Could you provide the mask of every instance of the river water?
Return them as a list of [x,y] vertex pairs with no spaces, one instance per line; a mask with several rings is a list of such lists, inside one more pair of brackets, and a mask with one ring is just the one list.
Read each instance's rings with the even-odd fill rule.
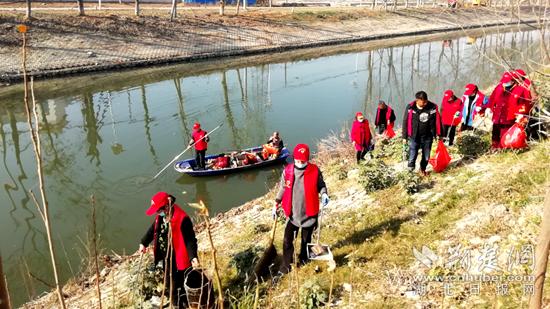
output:
[[[460,96],[466,83],[475,82],[483,89],[490,88],[502,73],[501,57],[514,66],[538,59],[540,35],[537,31],[513,31],[480,35],[474,40],[458,35],[410,45],[374,49],[367,44],[355,46],[354,51],[335,52],[321,58],[301,57],[268,63],[225,65],[197,73],[187,67],[168,67],[150,72],[141,70],[122,73],[106,73],[85,77],[74,77],[36,85],[37,100],[40,104],[41,134],[44,155],[46,185],[49,196],[53,229],[63,278],[67,278],[77,271],[86,252],[84,248],[90,224],[90,194],[95,196],[101,247],[107,252],[134,252],[151,219],[143,213],[149,205],[151,195],[160,189],[173,193],[180,204],[203,199],[215,213],[224,211],[264,194],[273,187],[281,172],[280,166],[230,176],[213,178],[194,178],[178,175],[171,167],[154,182],[151,177],[187,145],[193,122],[199,121],[207,131],[223,122],[223,126],[210,137],[209,152],[213,153],[263,144],[274,129],[279,131],[288,146],[303,142],[314,146],[318,140],[350,123],[356,111],[364,111],[372,123],[378,99],[386,100],[395,110],[399,120],[405,104],[411,101],[416,91],[425,90],[433,101],[440,105],[443,90],[454,89]],[[37,277],[53,283],[43,225],[28,191],[38,192],[35,163],[22,103],[22,91],[12,91],[9,95],[0,93],[0,146],[2,166],[0,170],[0,248],[14,304],[18,305],[47,287],[27,277],[27,269]],[[198,62],[194,68],[207,66]],[[522,59],[518,50],[525,51]],[[189,151],[183,158],[193,156]]]

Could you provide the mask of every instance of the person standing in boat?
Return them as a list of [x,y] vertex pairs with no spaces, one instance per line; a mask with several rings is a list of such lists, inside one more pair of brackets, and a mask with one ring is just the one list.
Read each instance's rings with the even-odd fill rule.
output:
[[[195,268],[200,266],[197,251],[198,246],[192,222],[189,216],[175,202],[175,197],[165,192],[158,192],[151,198],[151,205],[146,212],[147,216],[155,215],[155,219],[153,223],[142,238],[139,247],[139,253],[145,253],[149,245],[153,242],[153,253],[155,265],[162,264],[162,268],[166,271],[166,266],[170,267],[169,277],[167,277],[167,282],[173,282],[171,299],[174,306],[181,306],[178,308],[186,308],[187,299],[184,288],[185,273],[191,267]],[[167,259],[167,252],[173,253]]]
[[196,122],[193,127],[193,132],[189,144],[190,146],[194,144],[196,156],[195,157],[195,162],[198,169],[205,169],[206,165],[205,159],[209,137],[207,136],[207,132],[201,129],[200,123]]
[[378,134],[383,134],[390,125],[393,128],[396,118],[395,114],[392,108],[388,105],[382,100],[380,100],[378,106],[376,114],[375,122],[375,126],[377,130]]
[[305,144],[298,144],[295,148],[293,154],[295,163],[287,165],[283,171],[273,209],[273,216],[276,217],[277,209],[281,206],[287,219],[287,221],[284,233],[283,246],[283,259],[280,269],[279,275],[285,274],[289,272],[294,258],[294,247],[293,242],[301,228],[301,246],[299,256],[299,264],[303,264],[307,262],[308,258],[307,253],[307,244],[311,242],[313,232],[317,225],[319,209],[319,195],[321,195],[321,203],[324,208],[329,202],[329,198],[324,180],[321,172],[317,165],[309,162],[310,153],[309,146]]
[[275,157],[276,158],[281,152],[284,147],[284,145],[283,140],[282,140],[278,131],[275,131],[269,139],[266,144],[263,145],[262,156],[265,161],[271,157]]

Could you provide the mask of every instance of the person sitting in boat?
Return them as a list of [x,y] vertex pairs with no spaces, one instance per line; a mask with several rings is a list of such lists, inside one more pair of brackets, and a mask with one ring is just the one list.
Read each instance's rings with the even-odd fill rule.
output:
[[230,164],[230,157],[224,154],[220,154],[214,161],[213,167],[212,168],[216,170],[221,169],[228,168]]
[[281,139],[278,131],[275,131],[269,139],[266,144],[263,145],[262,156],[263,160],[271,159],[269,158],[274,159],[278,157],[284,147],[283,140]]

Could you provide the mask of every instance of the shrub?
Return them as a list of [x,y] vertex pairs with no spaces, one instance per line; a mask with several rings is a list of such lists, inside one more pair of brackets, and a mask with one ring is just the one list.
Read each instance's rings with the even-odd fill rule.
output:
[[366,191],[368,193],[386,188],[396,183],[392,174],[392,170],[382,161],[378,159],[374,159],[364,163],[360,165],[359,170],[359,182]]
[[373,156],[376,158],[387,158],[391,160],[400,161],[403,159],[403,146],[401,138],[396,137],[391,139],[383,139],[377,144],[375,149],[373,152]]
[[488,151],[491,145],[491,139],[488,133],[481,131],[471,132],[473,131],[466,131],[461,133],[458,137],[456,141],[456,145],[459,153],[466,158],[475,158],[480,156]]
[[408,194],[412,194],[416,193],[420,191],[421,179],[421,177],[416,173],[408,171],[403,171],[397,175],[398,182],[402,189]]
[[300,288],[300,309],[312,309],[321,307],[328,299],[328,295],[319,284],[318,279],[312,279],[304,282],[304,283]]

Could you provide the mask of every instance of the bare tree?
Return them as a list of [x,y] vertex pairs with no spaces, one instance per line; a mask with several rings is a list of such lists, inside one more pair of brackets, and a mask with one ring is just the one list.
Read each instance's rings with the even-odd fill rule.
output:
[[170,21],[173,21],[177,16],[177,0],[172,0],[172,4],[171,11]]
[[544,211],[541,226],[541,230],[536,250],[535,265],[534,273],[535,279],[534,294],[530,297],[529,308],[532,309],[540,309],[542,305],[543,290],[547,267],[550,248],[550,188],[548,188],[544,205]]
[[139,16],[140,14],[140,3],[139,1],[141,0],[135,0],[135,16]]
[[32,0],[26,0],[26,18],[29,19],[31,18],[31,4]]
[[84,0],[77,0],[79,15],[79,16],[83,16],[85,15],[84,8]]
[[[24,104],[29,132],[33,146],[37,167],[37,171],[39,186],[39,190],[41,194],[41,207],[35,198],[34,200],[42,220],[45,226],[50,255],[59,304],[64,309],[66,308],[61,284],[59,278],[57,266],[55,250],[52,237],[51,224],[49,214],[49,204],[47,199],[44,180],[39,131],[37,108],[34,93],[33,83],[31,77],[31,83],[30,90],[32,98],[32,110],[29,101],[29,83],[27,73],[26,61],[27,55],[27,43],[26,36],[27,26],[21,25],[17,28],[22,34],[23,41],[22,52],[22,66],[24,86]],[[34,126],[33,121],[31,114],[34,114]],[[31,194],[34,199],[34,195],[31,190]]]
[[4,275],[2,265],[2,259],[0,254],[0,309],[9,309],[11,308],[10,303],[9,296],[7,288],[7,282]]
[[225,2],[225,0],[220,0],[220,9],[219,14],[222,16],[224,16]]

